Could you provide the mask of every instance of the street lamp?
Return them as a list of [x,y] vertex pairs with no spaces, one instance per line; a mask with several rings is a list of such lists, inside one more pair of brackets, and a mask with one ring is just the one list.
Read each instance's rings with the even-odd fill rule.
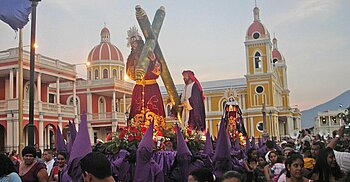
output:
[[36,8],[40,0],[30,0],[32,1],[32,5],[31,32],[31,45],[33,45],[30,49],[30,86],[29,105],[29,115],[28,134],[28,145],[30,146],[34,146],[34,89],[35,63],[35,45],[34,47],[36,40]]

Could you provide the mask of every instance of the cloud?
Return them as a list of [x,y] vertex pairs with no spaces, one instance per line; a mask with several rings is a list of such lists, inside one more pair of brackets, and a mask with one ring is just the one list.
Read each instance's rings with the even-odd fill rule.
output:
[[290,6],[286,7],[286,11],[280,11],[283,12],[279,16],[275,16],[274,21],[270,21],[273,28],[274,27],[280,26],[284,24],[292,24],[298,22],[302,22],[306,20],[304,19],[324,19],[330,16],[334,12],[335,12],[342,3],[335,3],[334,0],[309,0],[307,1],[297,1],[293,7]]

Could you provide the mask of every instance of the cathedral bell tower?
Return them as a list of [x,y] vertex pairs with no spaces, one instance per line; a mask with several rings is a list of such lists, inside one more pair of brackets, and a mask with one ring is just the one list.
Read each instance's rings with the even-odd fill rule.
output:
[[[265,26],[261,23],[259,11],[260,11],[258,7],[253,8],[254,21],[248,28],[245,39],[246,59],[246,64],[247,68],[245,77],[247,82],[246,115],[247,124],[249,125],[248,132],[252,136],[260,136],[264,133],[260,129],[266,127],[268,134],[276,136],[272,128],[273,122],[269,116],[273,114],[274,110],[273,109],[274,105],[273,98],[274,85],[273,76],[274,69],[271,56],[272,56],[272,45],[270,37],[270,34]],[[262,110],[263,106],[266,107],[266,113],[268,113],[267,121],[263,122]]]

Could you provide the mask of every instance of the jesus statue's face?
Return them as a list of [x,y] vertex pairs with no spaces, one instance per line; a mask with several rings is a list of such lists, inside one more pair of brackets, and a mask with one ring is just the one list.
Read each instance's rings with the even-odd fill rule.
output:
[[132,43],[130,44],[133,49],[137,48],[137,46],[138,46],[136,37],[132,37],[130,42]]
[[190,84],[191,82],[192,84],[192,81],[189,76],[189,75],[185,73],[184,75],[183,73],[183,79],[186,85]]

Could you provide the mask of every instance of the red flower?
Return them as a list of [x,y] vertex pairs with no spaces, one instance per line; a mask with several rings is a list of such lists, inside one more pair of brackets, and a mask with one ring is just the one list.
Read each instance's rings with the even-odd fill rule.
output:
[[163,136],[161,132],[162,131],[157,131],[157,136]]
[[130,135],[129,135],[127,140],[130,142],[130,141],[134,140],[134,136]]
[[187,132],[188,135],[191,135],[192,134],[192,130],[190,129],[188,129]]
[[123,131],[119,134],[119,138],[120,140],[124,139],[125,135],[125,132]]
[[135,138],[136,140],[140,141],[141,139],[141,135],[136,135]]
[[175,126],[174,129],[175,134],[177,130]]
[[106,141],[112,140],[112,134],[110,132],[106,137]]
[[144,134],[146,134],[144,133],[148,130],[147,129],[146,127],[141,127],[141,133]]
[[132,126],[131,128],[130,126],[130,132],[132,133],[136,133],[137,132],[137,128]]

